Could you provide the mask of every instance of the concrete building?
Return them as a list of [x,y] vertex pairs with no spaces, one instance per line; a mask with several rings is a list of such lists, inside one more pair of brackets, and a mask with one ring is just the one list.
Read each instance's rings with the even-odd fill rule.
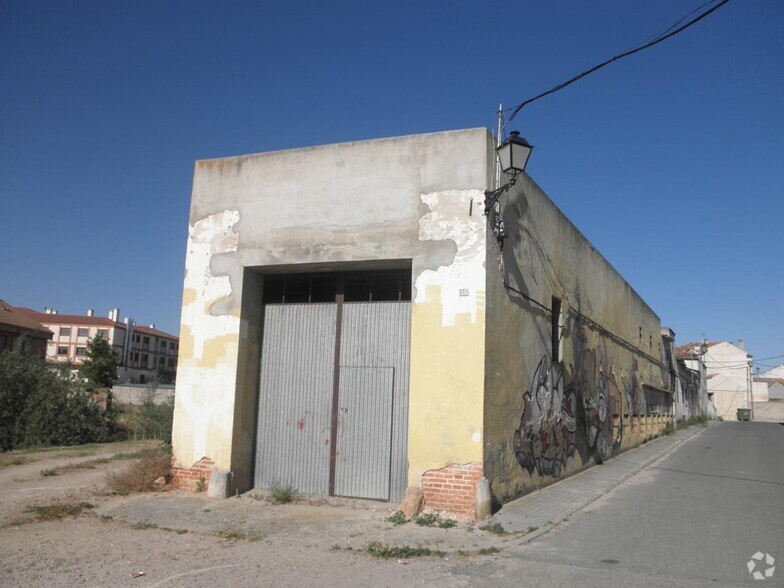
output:
[[677,347],[675,351],[681,388],[683,390],[686,403],[686,411],[685,418],[691,418],[701,416],[712,418],[716,418],[716,408],[713,401],[713,393],[708,391],[707,382],[707,371],[703,359],[709,348],[706,341],[704,344],[692,343]]
[[0,353],[12,349],[19,344],[24,351],[43,358],[46,356],[47,344],[53,337],[53,333],[43,325],[4,301],[0,299]]
[[98,335],[107,339],[116,353],[118,360],[119,383],[144,383],[154,381],[173,383],[176,377],[177,359],[179,341],[177,337],[155,329],[153,325],[148,326],[138,325],[130,318],[119,321],[120,308],[111,310],[106,317],[97,317],[91,309],[84,315],[67,315],[48,308],[41,312],[26,308],[20,308],[21,312],[44,325],[55,334],[46,347],[46,357],[48,361],[68,363],[78,366],[84,361],[88,340]]
[[422,490],[427,507],[469,519],[474,514],[478,487],[489,483],[494,499],[503,502],[596,463],[659,434],[672,417],[673,367],[664,362],[660,319],[524,172],[500,201],[508,237],[499,242],[482,211],[485,191],[495,186],[496,158],[493,136],[483,128],[298,149],[196,162],[186,262],[173,442],[174,473],[185,487],[219,472],[240,491],[285,483],[307,494],[348,496],[399,501],[409,485]]
[[727,420],[737,420],[737,408],[752,409],[752,393],[751,363],[752,357],[744,348],[743,341],[739,340],[736,345],[726,341],[712,342],[707,343],[708,350],[704,357],[704,361],[706,369],[708,393],[713,395],[713,400],[716,408],[717,416]]

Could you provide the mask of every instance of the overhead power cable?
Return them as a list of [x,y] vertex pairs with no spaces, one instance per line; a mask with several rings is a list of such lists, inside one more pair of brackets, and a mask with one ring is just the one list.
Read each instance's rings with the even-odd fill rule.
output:
[[[617,55],[581,73],[558,85],[546,91],[526,100],[514,108],[506,109],[513,111],[507,120],[506,124],[512,121],[519,112],[527,105],[546,96],[554,93],[562,89],[600,69],[616,61],[642,51],[678,34],[679,33],[695,24],[728,3],[731,0],[722,0],[714,6],[690,20],[681,26],[665,34],[660,34],[651,41],[637,48],[632,49]],[[695,9],[696,10],[712,3],[710,1]],[[682,19],[676,22],[680,22],[684,19]],[[666,31],[674,25],[671,25]]]

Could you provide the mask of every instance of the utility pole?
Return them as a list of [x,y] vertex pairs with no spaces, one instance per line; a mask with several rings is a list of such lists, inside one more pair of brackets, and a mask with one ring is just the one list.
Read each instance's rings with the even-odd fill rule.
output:
[[747,377],[748,385],[749,399],[750,417],[753,422],[754,419],[753,387],[752,372],[752,356],[747,354]]

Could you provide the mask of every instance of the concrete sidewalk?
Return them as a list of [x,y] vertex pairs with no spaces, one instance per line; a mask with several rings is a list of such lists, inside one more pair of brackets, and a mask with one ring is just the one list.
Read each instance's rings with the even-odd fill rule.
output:
[[520,542],[527,542],[549,531],[565,519],[601,497],[630,477],[669,453],[688,439],[702,432],[707,427],[696,425],[679,431],[669,436],[657,438],[637,448],[624,452],[601,465],[597,465],[504,505],[502,509],[489,519],[488,523],[500,523],[508,533],[526,533]]

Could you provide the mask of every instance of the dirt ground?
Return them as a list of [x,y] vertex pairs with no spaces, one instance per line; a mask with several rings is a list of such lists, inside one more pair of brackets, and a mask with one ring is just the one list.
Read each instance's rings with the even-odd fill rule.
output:
[[[489,576],[504,584],[504,555],[522,541],[520,536],[496,535],[466,524],[447,529],[393,524],[386,520],[395,509],[387,504],[368,501],[301,501],[280,505],[270,504],[261,493],[253,492],[226,500],[210,500],[203,494],[179,491],[127,496],[112,496],[105,487],[106,475],[130,466],[130,455],[150,443],[129,443],[0,456],[0,585],[7,586],[240,586],[300,586],[304,585],[381,586],[420,585],[453,586],[484,584]],[[81,514],[47,522],[35,522],[27,510],[31,505],[88,503]],[[438,553],[428,556],[381,559],[368,554],[367,547],[375,542],[384,546],[427,548]]]

